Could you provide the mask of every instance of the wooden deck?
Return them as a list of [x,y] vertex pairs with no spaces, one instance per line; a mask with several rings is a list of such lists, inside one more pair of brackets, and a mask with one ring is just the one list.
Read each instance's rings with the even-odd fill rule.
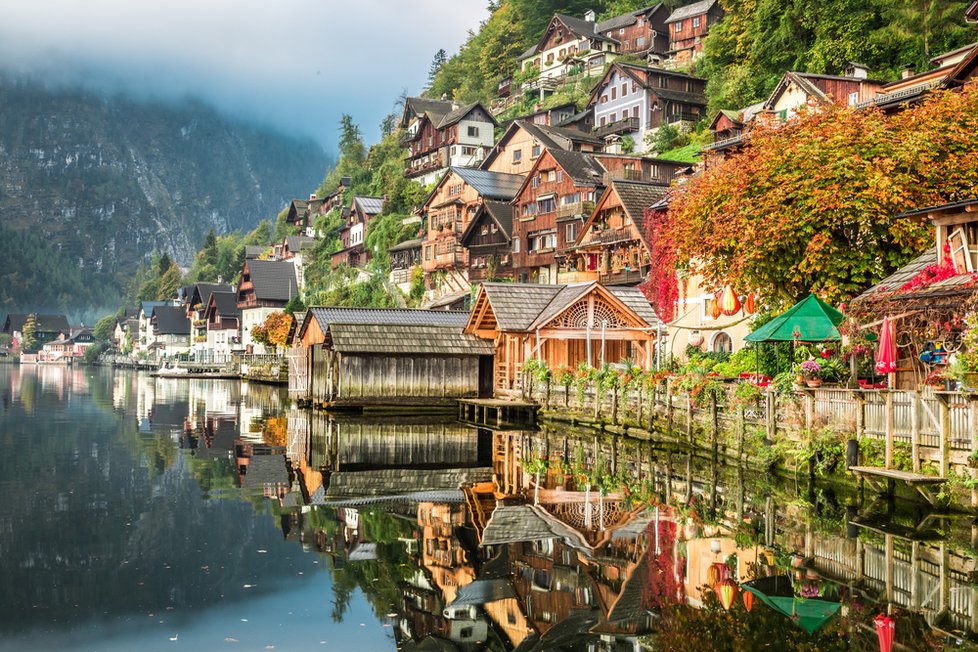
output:
[[918,473],[878,467],[853,466],[848,469],[858,477],[865,480],[873,489],[879,493],[889,496],[893,495],[896,480],[902,482],[914,489],[931,505],[936,505],[936,496],[930,491],[929,487],[947,482],[946,478]]
[[535,426],[539,406],[533,403],[510,401],[495,399],[472,399],[457,399],[458,405],[458,419],[463,422],[485,427],[501,429],[516,426]]

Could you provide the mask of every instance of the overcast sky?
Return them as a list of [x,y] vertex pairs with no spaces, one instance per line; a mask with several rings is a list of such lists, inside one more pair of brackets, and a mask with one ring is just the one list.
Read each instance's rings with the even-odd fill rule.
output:
[[423,89],[432,57],[439,48],[455,53],[471,29],[487,16],[486,0],[0,0],[0,66],[19,73],[30,73],[60,84],[76,84],[171,99],[192,95],[234,115],[265,122],[291,133],[310,136],[334,152],[340,114],[351,113],[371,143],[379,136],[379,124],[403,90],[415,95]]

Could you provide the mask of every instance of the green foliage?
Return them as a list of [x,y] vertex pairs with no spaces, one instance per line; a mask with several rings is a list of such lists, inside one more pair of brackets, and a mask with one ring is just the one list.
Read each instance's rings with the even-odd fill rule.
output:
[[37,326],[37,319],[35,313],[31,313],[26,318],[21,330],[22,340],[20,344],[22,350],[27,351],[33,351],[38,345],[38,341],[36,336]]
[[84,349],[84,359],[86,363],[93,364],[98,361],[99,357],[108,349],[108,344],[105,342],[99,342]]
[[183,282],[182,273],[176,263],[165,253],[156,252],[148,264],[144,263],[137,272],[130,286],[134,301],[151,301],[168,300],[174,295]]
[[107,315],[99,320],[93,330],[93,336],[100,342],[109,342],[113,339],[116,322],[116,315]]

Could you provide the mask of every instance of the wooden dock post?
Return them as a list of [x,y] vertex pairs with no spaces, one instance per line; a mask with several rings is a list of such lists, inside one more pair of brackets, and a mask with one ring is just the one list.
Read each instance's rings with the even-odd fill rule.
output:
[[691,396],[687,395],[686,400],[686,429],[687,439],[689,444],[693,444],[693,402]]
[[948,396],[941,396],[939,404],[939,424],[940,428],[939,439],[939,473],[941,478],[947,478],[949,469],[951,422],[950,404]]
[[815,394],[814,390],[805,390],[805,428],[811,436],[814,423],[815,401]]
[[853,391],[853,397],[856,404],[856,439],[861,441],[865,434],[865,398],[861,390]]
[[914,472],[919,473],[921,465],[920,454],[920,432],[919,421],[921,401],[920,391],[915,391],[911,393],[911,448],[913,467]]
[[894,419],[893,390],[887,389],[884,396],[885,400],[884,408],[885,452],[885,461],[884,465],[886,469],[892,468],[893,461],[894,435]]

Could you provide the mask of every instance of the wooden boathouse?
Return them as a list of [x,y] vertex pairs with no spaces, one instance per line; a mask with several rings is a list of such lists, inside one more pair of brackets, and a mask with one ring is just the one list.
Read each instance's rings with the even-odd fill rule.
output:
[[308,310],[290,357],[290,398],[325,408],[361,408],[367,406],[422,406],[455,407],[456,398],[491,396],[494,346],[489,342],[464,332],[468,312],[388,309],[314,307]]
[[596,367],[606,363],[618,363],[628,358],[645,369],[651,368],[659,321],[641,290],[636,287],[608,287],[594,281],[562,285],[485,283],[480,288],[465,332],[483,338],[495,347],[495,389],[498,396],[510,396],[520,388],[523,362],[537,357],[553,369],[563,366],[575,369],[581,361]]

